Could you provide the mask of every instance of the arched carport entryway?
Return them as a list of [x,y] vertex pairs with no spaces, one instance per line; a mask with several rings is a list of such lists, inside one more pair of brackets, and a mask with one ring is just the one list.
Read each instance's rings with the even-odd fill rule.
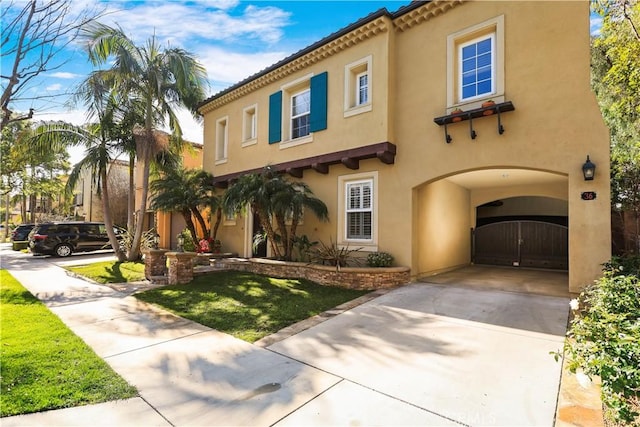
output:
[[[472,264],[474,260],[474,231],[485,225],[511,222],[516,245],[523,229],[531,242],[545,240],[544,233],[548,236],[554,235],[556,249],[550,251],[550,259],[559,254],[563,261],[547,261],[543,259],[535,262],[529,259],[522,265],[519,257],[508,262],[493,262],[498,265],[524,266],[550,268],[553,263],[556,268],[567,269],[567,261],[564,257],[568,250],[568,239],[555,237],[563,234],[562,229],[556,229],[552,217],[564,228],[568,223],[568,179],[566,175],[545,171],[510,168],[495,168],[464,172],[440,178],[415,188],[415,236],[416,260],[418,268],[418,277],[425,276],[463,266]],[[495,212],[487,215],[487,207]],[[481,261],[491,264],[490,260],[485,259]]]

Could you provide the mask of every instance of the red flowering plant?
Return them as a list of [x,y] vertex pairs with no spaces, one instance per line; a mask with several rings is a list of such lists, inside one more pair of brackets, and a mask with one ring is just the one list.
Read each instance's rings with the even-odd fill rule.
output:
[[197,253],[209,253],[213,252],[216,253],[220,252],[221,244],[220,240],[215,239],[208,237],[209,238],[204,238],[199,241],[196,250]]

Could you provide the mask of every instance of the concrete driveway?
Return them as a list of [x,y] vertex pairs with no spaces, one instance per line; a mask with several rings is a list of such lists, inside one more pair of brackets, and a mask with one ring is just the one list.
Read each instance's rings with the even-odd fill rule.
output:
[[484,288],[473,289],[451,285],[416,283],[398,289],[316,326],[268,347],[271,350],[342,378],[340,382],[275,425],[282,426],[321,425],[448,425],[553,426],[562,366],[548,353],[560,349],[563,343],[569,308],[567,298],[508,292]]

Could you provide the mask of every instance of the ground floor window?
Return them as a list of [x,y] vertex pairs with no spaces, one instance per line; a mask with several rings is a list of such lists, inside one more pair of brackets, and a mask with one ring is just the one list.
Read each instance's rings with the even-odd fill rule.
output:
[[353,242],[366,247],[369,250],[377,250],[370,248],[377,244],[377,182],[378,176],[376,172],[339,176],[339,220],[338,229],[339,243],[345,245]]
[[372,236],[372,220],[373,216],[372,207],[372,190],[373,184],[372,180],[362,181],[363,182],[348,183],[346,193],[346,225],[347,239],[370,240]]

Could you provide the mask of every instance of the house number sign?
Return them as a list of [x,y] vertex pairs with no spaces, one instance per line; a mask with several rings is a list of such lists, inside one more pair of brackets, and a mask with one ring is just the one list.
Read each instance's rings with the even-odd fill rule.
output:
[[596,192],[589,191],[591,192],[582,192],[581,195],[581,199],[584,200],[595,200],[596,198]]

